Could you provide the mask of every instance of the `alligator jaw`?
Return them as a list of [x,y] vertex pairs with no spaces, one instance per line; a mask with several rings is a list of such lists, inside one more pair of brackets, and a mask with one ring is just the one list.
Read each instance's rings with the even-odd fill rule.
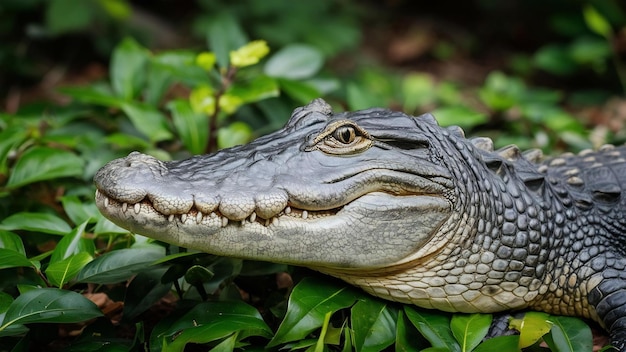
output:
[[[449,202],[442,197],[427,195],[396,196],[379,192],[366,194],[339,208],[317,211],[310,211],[287,207],[271,220],[253,216],[242,221],[233,221],[217,212],[204,214],[194,209],[183,215],[164,215],[155,210],[147,200],[133,204],[123,203],[105,195],[102,191],[96,191],[96,203],[101,212],[113,222],[134,232],[184,247],[197,249],[214,254],[259,260],[276,261],[297,265],[305,265],[316,268],[377,268],[388,264],[401,262],[429,239],[434,229],[442,222],[450,208]],[[401,220],[419,212],[423,212],[421,228],[415,228],[415,223]],[[367,236],[365,230],[372,231],[373,223],[380,227],[378,239]],[[292,245],[294,241],[307,244],[297,248]],[[359,242],[361,246],[348,246]],[[377,253],[376,259],[370,254]]]

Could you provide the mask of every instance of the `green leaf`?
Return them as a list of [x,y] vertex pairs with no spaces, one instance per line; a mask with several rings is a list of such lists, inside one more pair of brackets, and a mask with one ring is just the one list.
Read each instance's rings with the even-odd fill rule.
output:
[[64,235],[68,233],[72,230],[68,224],[60,218],[54,215],[46,213],[37,213],[21,212],[12,215],[3,220],[0,224],[0,229],[9,231],[14,230],[22,230],[52,234],[60,235]]
[[12,250],[19,253],[24,255],[26,254],[24,246],[21,237],[14,233],[8,231],[0,230],[0,248]]
[[85,161],[73,153],[68,151],[46,147],[33,147],[28,150],[20,157],[15,165],[7,183],[7,188],[16,188],[28,184],[39,181],[75,176],[82,176]]
[[321,95],[317,88],[308,83],[294,80],[284,79],[279,79],[278,81],[282,90],[289,96],[293,99],[303,104],[307,104]]
[[259,336],[267,338],[271,337],[272,332],[256,309],[242,302],[205,302],[197,305],[181,318],[174,322],[167,322],[167,329],[154,328],[159,335],[155,337],[163,343],[163,352],[174,351],[182,351],[187,343],[206,343],[228,337],[234,333],[238,333],[238,339],[244,339],[250,336]]
[[350,110],[360,110],[374,107],[379,106],[385,106],[384,99],[379,95],[373,93],[354,83],[348,83],[347,88],[347,102]]
[[152,306],[157,301],[168,293],[173,282],[165,283],[160,282],[162,277],[168,269],[165,267],[157,267],[150,270],[141,272],[135,276],[128,286],[124,300],[124,319],[133,320]]
[[218,148],[222,149],[244,144],[248,142],[252,139],[252,130],[250,126],[243,122],[238,121],[229,125],[218,130],[217,139]]
[[60,288],[75,277],[85,265],[92,261],[92,257],[89,253],[83,252],[79,252],[59,261],[53,262],[49,265],[45,272],[50,283]]
[[6,293],[0,291],[0,314],[4,314],[8,309],[14,300],[12,296]]
[[17,126],[13,127],[7,128],[0,132],[0,173],[6,172],[7,162],[7,157],[10,151],[15,149],[19,145],[27,138],[28,134],[28,130],[21,126]]
[[26,257],[23,253],[20,253],[10,249],[0,248],[0,269],[15,267],[34,267],[33,263],[29,260]]
[[229,56],[231,65],[239,68],[253,65],[257,63],[264,57],[268,54],[270,50],[268,46],[266,41],[260,40],[255,40],[244,45],[236,50],[230,51]]
[[83,237],[87,222],[85,221],[63,237],[57,244],[53,252],[50,262],[53,263],[60,261],[78,253],[84,252],[92,256],[95,252],[95,246],[93,241],[83,238]]
[[396,327],[397,311],[389,307],[387,303],[367,296],[366,298],[358,301],[351,309],[351,321],[354,337],[354,346],[357,351],[371,351],[373,352],[380,351],[393,344],[396,333]]
[[46,10],[46,26],[53,35],[57,35],[86,28],[90,25],[93,19],[92,10],[92,5],[90,2],[82,1],[77,2],[73,0],[50,0]]
[[491,338],[480,344],[476,348],[473,352],[491,352],[495,351],[500,352],[519,352],[520,348],[518,347],[519,343],[520,335],[514,335],[512,336],[500,336],[493,338]]
[[553,352],[565,352],[592,351],[593,347],[593,338],[591,330],[585,322],[575,317],[555,316],[551,316],[550,320],[553,324],[548,335],[544,336],[544,339]]
[[90,223],[95,222],[98,218],[99,213],[97,208],[94,202],[87,202],[83,201],[77,196],[64,196],[60,198],[65,212],[74,224],[79,224],[86,221]]
[[483,339],[487,334],[491,325],[492,319],[492,314],[477,314],[456,314],[452,316],[450,326],[454,336],[461,346],[461,350],[464,352],[472,351],[476,346],[478,346]]
[[233,333],[228,337],[220,342],[220,343],[210,350],[208,351],[211,352],[230,352],[234,351],[238,339],[238,335],[237,333]]
[[585,37],[581,37],[574,41],[569,48],[569,54],[573,61],[582,65],[589,65],[607,60],[611,55],[611,48],[609,43],[599,38]]
[[422,73],[413,73],[405,76],[402,82],[402,91],[404,103],[403,104],[403,111],[410,112],[416,111],[419,107],[423,107],[434,103],[436,96],[436,88],[434,80],[431,75]]
[[406,315],[412,323],[429,342],[436,348],[444,348],[450,351],[456,352],[460,352],[461,349],[450,328],[450,317],[441,313],[431,312],[424,310],[418,310],[409,306],[405,306],[404,311]]
[[225,68],[229,66],[229,58],[230,52],[246,44],[248,41],[247,37],[237,20],[231,13],[224,11],[210,18],[207,34],[208,45],[216,55],[217,61],[220,67]]
[[530,311],[524,314],[524,317],[520,319],[511,319],[510,326],[520,332],[519,348],[524,348],[535,344],[543,336],[551,330],[552,324],[550,317],[547,313]]
[[0,332],[10,326],[17,324],[40,323],[73,323],[80,322],[102,316],[101,312],[95,304],[81,295],[75,292],[52,288],[43,288],[26,292],[17,297],[8,309],[0,328]]
[[465,106],[446,106],[435,109],[432,113],[436,117],[438,122],[443,126],[457,125],[465,129],[469,129],[487,122],[488,118],[486,114],[477,111]]
[[409,352],[422,350],[427,346],[429,346],[407,318],[403,310],[398,311],[395,345],[395,352]]
[[242,103],[251,103],[260,101],[264,99],[280,96],[280,92],[278,84],[276,80],[268,76],[263,75],[259,75],[249,80],[236,81],[227,92],[230,95],[238,97]]
[[109,107],[113,107],[120,108],[126,101],[116,96],[109,85],[100,84],[101,85],[82,86],[84,87],[67,87],[59,88],[60,92],[82,102]]
[[561,45],[554,44],[550,44],[541,48],[534,54],[533,61],[535,66],[552,74],[560,76],[566,76],[574,73],[577,69],[577,65],[572,59],[568,48]]
[[111,85],[118,96],[126,100],[130,100],[139,95],[141,89],[145,81],[145,70],[149,55],[148,50],[141,46],[133,38],[125,38],[114,50],[112,55],[110,67]]
[[201,154],[205,151],[208,140],[208,129],[209,131],[208,117],[204,114],[195,112],[191,107],[188,100],[182,100],[178,99],[168,102],[167,107],[172,114],[173,123],[184,145],[191,154]]
[[163,113],[154,107],[146,104],[136,103],[124,103],[121,108],[130,119],[134,127],[146,136],[153,142],[156,142],[171,139],[173,136],[168,127],[166,118]]
[[165,248],[157,245],[150,246],[122,249],[110,252],[98,258],[87,264],[79,274],[76,280],[80,282],[89,282],[101,284],[109,284],[123,282],[139,272],[144,270],[165,255]]
[[591,5],[587,4],[583,10],[583,14],[585,22],[588,28],[597,34],[607,39],[611,39],[613,32],[610,23]]
[[322,54],[319,50],[312,46],[301,44],[292,44],[284,47],[271,57],[266,63],[264,67],[264,72],[269,76],[279,78],[283,78],[297,80],[309,78],[315,75],[322,67],[324,63],[324,58]]
[[310,333],[323,325],[325,315],[329,312],[336,312],[337,310],[351,306],[359,296],[352,288],[342,285],[338,285],[327,281],[305,278],[293,290],[289,299],[286,316],[281,323],[273,339],[269,342],[268,347],[271,347],[288,342],[301,339],[305,337]]

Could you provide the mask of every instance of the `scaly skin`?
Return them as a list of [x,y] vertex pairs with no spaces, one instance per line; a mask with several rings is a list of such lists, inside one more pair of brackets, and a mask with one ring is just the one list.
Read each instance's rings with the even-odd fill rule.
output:
[[491,140],[484,138],[466,139],[458,127],[440,128],[430,114],[416,117],[381,109],[333,114],[325,101],[317,100],[294,112],[285,128],[245,145],[181,161],[163,162],[136,152],[107,164],[96,175],[96,202],[103,215],[124,228],[159,240],[220,255],[305,266],[336,276],[377,296],[422,307],[457,312],[492,312],[527,309],[592,318],[607,328],[617,349],[626,352],[626,218],[626,196],[622,194],[626,180],[626,147],[605,146],[596,152],[586,151],[539,162],[541,154],[534,150],[522,154],[515,145],[494,152]]

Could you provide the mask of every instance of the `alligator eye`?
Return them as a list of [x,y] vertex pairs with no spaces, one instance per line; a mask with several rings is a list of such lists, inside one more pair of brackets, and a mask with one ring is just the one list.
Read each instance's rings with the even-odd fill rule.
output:
[[335,130],[334,134],[333,132],[333,137],[340,142],[345,144],[349,144],[353,142],[355,140],[356,136],[356,132],[353,126],[342,126]]
[[314,139],[312,144],[306,150],[319,150],[327,154],[334,155],[347,155],[360,153],[371,147],[373,142],[368,133],[354,122],[350,120],[336,121],[330,124]]

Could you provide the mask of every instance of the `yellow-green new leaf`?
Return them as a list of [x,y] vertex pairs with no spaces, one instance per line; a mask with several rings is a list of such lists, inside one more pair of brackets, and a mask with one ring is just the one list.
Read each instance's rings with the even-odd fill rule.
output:
[[264,57],[268,54],[270,50],[266,42],[262,40],[257,40],[249,43],[245,45],[234,51],[230,51],[230,64],[235,67],[244,67],[253,65],[257,63]]
[[53,263],[49,265],[45,272],[50,283],[60,288],[75,277],[81,271],[84,266],[93,260],[92,256],[85,252],[79,252],[64,259]]

